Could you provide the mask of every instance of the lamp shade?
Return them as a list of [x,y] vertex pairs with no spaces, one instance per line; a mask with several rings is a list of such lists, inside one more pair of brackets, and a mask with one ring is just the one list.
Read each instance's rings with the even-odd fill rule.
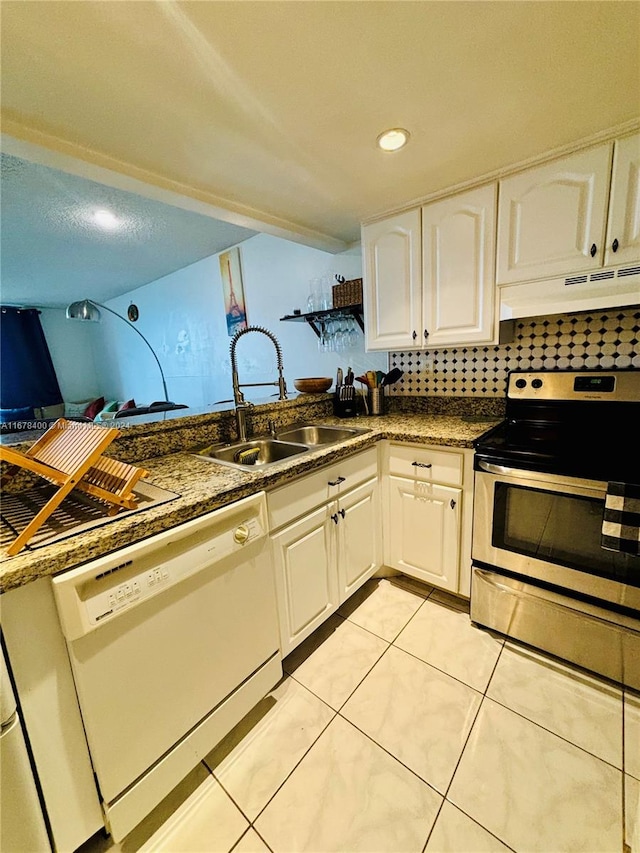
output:
[[101,317],[100,311],[96,305],[89,300],[82,300],[71,303],[66,310],[66,315],[67,319],[72,319],[85,320],[95,322],[99,322]]

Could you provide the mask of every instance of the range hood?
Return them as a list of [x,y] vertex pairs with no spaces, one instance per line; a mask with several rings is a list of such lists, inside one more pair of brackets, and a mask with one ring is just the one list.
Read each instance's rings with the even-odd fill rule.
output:
[[640,264],[623,266],[605,268],[592,272],[578,273],[566,277],[533,281],[500,286],[500,320],[550,314],[597,310],[640,304]]

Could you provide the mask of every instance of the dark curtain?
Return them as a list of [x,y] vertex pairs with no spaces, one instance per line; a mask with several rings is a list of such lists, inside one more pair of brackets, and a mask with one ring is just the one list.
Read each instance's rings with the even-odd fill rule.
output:
[[62,402],[62,397],[48,347],[41,324],[38,309],[21,309],[2,305],[0,309],[0,409],[49,406]]

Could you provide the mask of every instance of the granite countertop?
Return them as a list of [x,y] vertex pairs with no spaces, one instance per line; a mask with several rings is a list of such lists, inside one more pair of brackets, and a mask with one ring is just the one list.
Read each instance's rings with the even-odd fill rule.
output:
[[262,469],[239,470],[197,458],[192,452],[182,451],[144,460],[149,482],[180,495],[175,499],[137,513],[127,514],[104,525],[31,550],[24,550],[14,557],[0,556],[0,594],[45,576],[54,575],[185,522],[253,493],[274,488],[330,463],[372,446],[382,439],[455,447],[472,448],[476,439],[501,421],[489,417],[485,420],[447,415],[411,414],[392,414],[376,417],[364,417],[347,421],[325,416],[317,422],[367,429],[371,431],[339,443],[319,448]]

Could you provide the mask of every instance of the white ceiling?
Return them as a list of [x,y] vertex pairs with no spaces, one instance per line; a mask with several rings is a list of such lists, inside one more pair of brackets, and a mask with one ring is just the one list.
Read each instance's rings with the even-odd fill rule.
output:
[[[27,304],[45,307],[65,306],[73,301],[87,297],[103,301],[122,294],[238,243],[254,235],[254,231],[165,204],[8,155],[1,154],[2,226],[0,233],[1,300],[6,304]],[[119,226],[112,230],[102,228],[95,222],[94,213],[105,209],[117,215]]]
[[[220,220],[276,233],[336,252],[358,238],[360,221],[640,117],[640,2],[523,2],[364,0],[265,2],[249,0],[185,2],[62,2],[50,0],[46,3],[2,2],[2,117],[5,139],[31,144],[82,165],[79,175],[96,166],[160,191],[175,192]],[[412,133],[408,148],[392,155],[380,152],[374,144],[380,130],[403,125]]]

